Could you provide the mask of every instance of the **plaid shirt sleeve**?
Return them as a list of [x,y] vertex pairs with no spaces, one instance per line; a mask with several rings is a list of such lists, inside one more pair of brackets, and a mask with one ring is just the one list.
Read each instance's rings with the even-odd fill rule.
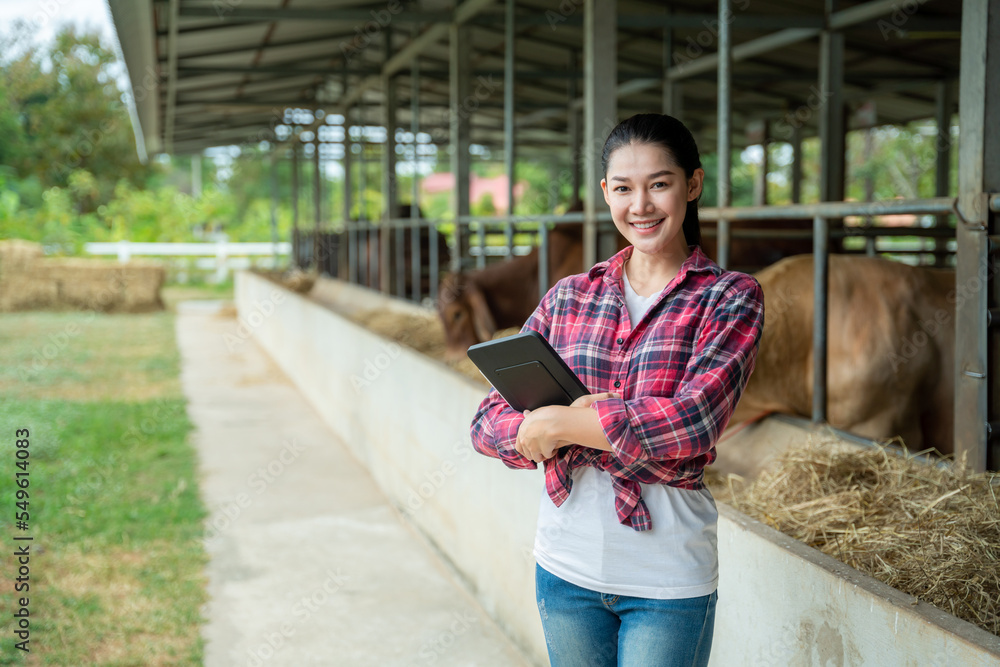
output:
[[599,412],[601,425],[626,476],[632,470],[639,472],[650,463],[669,462],[673,465],[702,456],[711,455],[719,434],[725,429],[745,388],[754,367],[763,325],[764,314],[762,289],[755,278],[748,276],[731,286],[717,305],[699,335],[696,348],[685,369],[680,386],[673,396],[640,396],[631,400],[615,399],[597,401],[591,406]]
[[[474,449],[481,454],[500,459],[509,469],[537,469],[537,463],[517,452],[515,446],[518,430],[524,419],[523,414],[513,409],[492,386],[489,392],[480,405],[471,425],[471,438]],[[522,332],[533,330],[546,337],[548,333],[549,311],[547,303],[553,292],[551,289],[522,328]]]

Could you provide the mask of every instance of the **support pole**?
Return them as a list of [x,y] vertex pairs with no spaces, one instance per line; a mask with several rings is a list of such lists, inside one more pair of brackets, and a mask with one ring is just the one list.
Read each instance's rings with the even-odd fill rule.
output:
[[[820,39],[820,77],[819,84],[821,99],[826,101],[820,106],[819,127],[820,149],[820,201],[842,201],[844,197],[845,149],[845,131],[843,90],[844,68],[844,37],[842,33],[830,31],[822,31]],[[828,0],[828,12],[832,13],[833,0]]]
[[[421,248],[420,184],[419,166],[420,162],[418,136],[420,129],[420,76],[419,59],[415,56],[411,64],[410,77],[411,88],[410,97],[411,133],[413,137],[412,146],[412,162],[413,168],[410,215],[411,219],[411,262],[412,274],[411,297],[414,302],[419,304],[422,297],[421,289],[422,285],[422,268],[423,264]],[[415,40],[419,33],[419,25],[414,23],[412,36]]]
[[827,422],[827,328],[828,264],[828,240],[829,230],[827,220],[822,217],[814,217],[813,259],[814,263],[814,315],[813,338],[813,368],[814,380],[812,410],[812,422],[818,424]]
[[277,219],[278,213],[279,188],[278,183],[278,167],[279,163],[275,152],[272,151],[270,169],[270,226],[272,246],[272,269],[278,268],[278,259],[277,250],[279,238],[278,237],[278,223]]
[[[401,263],[403,259],[401,229],[392,229],[389,221],[395,217],[397,205],[397,190],[395,140],[397,97],[395,82],[392,75],[385,75],[382,82],[383,92],[382,114],[386,135],[382,156],[382,191],[383,199],[381,229],[376,233],[380,240],[379,247],[379,290],[387,294],[392,290],[392,276],[396,277],[396,294],[402,296],[404,289],[404,277]],[[383,31],[385,62],[389,61],[393,56],[391,26],[387,26]],[[394,240],[396,247],[396,264],[392,262],[392,250]]]
[[[954,95],[952,87],[948,81],[942,81],[937,84],[936,97],[936,124],[937,128],[935,174],[935,197],[942,197],[948,196],[950,189],[950,176],[952,147],[951,130],[951,122],[954,105]],[[934,240],[935,266],[945,266],[945,257],[947,253],[947,239],[939,238]],[[948,216],[936,216],[934,225],[938,227],[948,227]]]
[[[506,0],[505,13],[504,85],[504,155],[507,184],[508,215],[514,215],[515,203],[514,195],[516,178],[516,149],[514,116],[515,112],[515,48],[516,26],[516,0]],[[513,246],[513,223],[508,219],[504,224],[504,233],[507,256],[512,258]]]
[[[845,156],[843,98],[843,69],[844,39],[841,33],[826,30],[820,34],[820,98],[827,101],[820,108],[819,128],[820,138],[820,201],[842,201],[844,197],[844,162]],[[828,236],[829,220],[818,217],[814,221],[814,313],[813,332],[814,340],[813,361],[814,365],[813,384],[813,423],[825,422],[827,418],[827,348],[827,294]],[[828,18],[834,11],[836,0],[827,0],[826,9]]]
[[455,218],[454,247],[451,259],[451,270],[457,272],[461,270],[464,245],[461,219],[470,214],[470,109],[468,105],[470,98],[471,83],[470,79],[471,73],[469,27],[452,23],[449,29],[450,40],[449,45],[450,65],[449,69],[450,111],[450,124],[451,169],[455,179],[455,188],[453,212]]
[[570,163],[571,205],[575,205],[582,201],[580,196],[581,182],[581,156],[583,130],[581,112],[573,103],[579,97],[577,73],[579,69],[578,57],[576,50],[570,50],[568,66],[571,74],[568,83],[568,94],[569,98],[567,110]]
[[[732,47],[729,20],[731,13],[731,0],[719,0],[719,42],[717,119],[718,189],[718,207],[728,207],[731,203],[731,133]],[[728,268],[730,252],[730,225],[728,219],[720,218],[717,223],[717,264],[724,269]]]
[[299,198],[300,194],[299,185],[299,146],[298,137],[294,136],[292,141],[291,156],[291,196],[292,212],[293,234],[293,261],[295,266],[301,269],[299,250],[299,244],[301,243],[299,225]]
[[585,91],[584,95],[585,177],[583,185],[585,193],[585,213],[583,241],[583,267],[586,271],[597,262],[597,216],[600,199],[601,155],[606,138],[617,122],[617,0],[584,0],[584,49]]
[[791,172],[791,202],[796,204],[801,203],[801,190],[803,174],[802,131],[800,124],[795,124],[792,129],[791,138],[792,157]]
[[[351,214],[353,194],[352,175],[353,151],[353,145],[350,135],[351,122],[350,117],[350,109],[346,109],[344,115],[344,132],[343,169],[344,173],[343,194],[343,217],[347,232],[348,282],[356,284],[360,282],[359,270],[358,232]],[[346,84],[346,71],[344,79]]]
[[961,216],[957,224],[956,285],[963,288],[962,298],[956,300],[955,335],[956,367],[954,425],[955,454],[974,470],[997,469],[999,464],[1000,411],[997,404],[1000,399],[1000,345],[998,341],[999,326],[990,326],[989,309],[997,305],[997,278],[995,256],[989,254],[989,234],[998,234],[997,215],[989,210],[986,193],[1000,192],[1000,0],[964,0],[962,11],[961,57],[959,107],[962,140],[959,144],[959,181],[958,206]]
[[314,137],[313,145],[314,149],[313,156],[313,196],[314,218],[313,243],[313,260],[312,265],[317,272],[321,274],[320,229],[322,215],[321,202],[322,204],[320,142],[317,132]]

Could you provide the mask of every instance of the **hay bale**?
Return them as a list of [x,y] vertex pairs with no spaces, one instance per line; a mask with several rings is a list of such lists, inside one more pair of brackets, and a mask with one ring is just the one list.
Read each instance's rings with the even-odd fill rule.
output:
[[1000,634],[1000,474],[971,474],[963,466],[932,465],[883,446],[875,448],[848,448],[821,441],[811,441],[780,456],[776,466],[745,488],[735,476],[713,482],[717,490],[722,480],[721,499],[728,495],[727,501],[741,511],[893,587],[996,634]]
[[19,239],[0,240],[0,279],[7,275],[21,271],[25,269],[43,256],[43,249],[40,244]]
[[103,260],[71,258],[47,258],[29,264],[15,273],[4,275],[0,282],[0,311],[47,309],[63,310],[67,309],[94,310],[105,312],[147,312],[164,308],[159,292],[165,280],[165,269],[158,263],[147,261],[134,261],[125,263]]
[[44,279],[40,280],[31,272],[23,270],[17,273],[3,275],[0,279],[0,312],[11,312],[47,308],[51,308],[57,299],[57,287],[55,282]]

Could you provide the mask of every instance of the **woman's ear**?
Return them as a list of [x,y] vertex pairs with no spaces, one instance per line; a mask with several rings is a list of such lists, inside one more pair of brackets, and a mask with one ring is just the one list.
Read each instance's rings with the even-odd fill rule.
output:
[[688,181],[688,201],[694,201],[700,196],[702,192],[705,174],[704,170],[701,168],[697,168]]
[[607,187],[607,183],[606,178],[602,178],[601,182],[600,182],[606,203],[610,206],[611,204],[608,193]]

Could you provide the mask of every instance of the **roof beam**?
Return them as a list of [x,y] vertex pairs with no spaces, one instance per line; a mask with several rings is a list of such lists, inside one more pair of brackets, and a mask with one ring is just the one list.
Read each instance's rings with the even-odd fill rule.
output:
[[[178,66],[178,72],[189,75],[192,77],[223,73],[253,74],[262,73],[269,73],[291,75],[318,75],[325,76],[335,73],[327,66],[301,66],[299,61],[266,65],[248,65],[228,66],[224,65],[194,66]],[[358,68],[351,73],[364,75],[376,73],[380,71],[378,67],[370,67],[362,69]]]
[[[696,13],[662,14],[624,14],[618,16],[618,28],[645,29],[705,29],[718,21],[718,14]],[[827,25],[822,15],[783,15],[733,13],[731,29],[760,30],[778,30],[788,28],[809,28],[822,29]],[[584,19],[578,15],[552,17],[539,11],[518,15],[517,21],[519,25],[560,27],[567,26],[581,27]],[[954,31],[960,29],[960,20],[949,17],[923,17],[909,16],[905,28],[900,32],[929,30],[940,31]],[[502,23],[503,15],[497,12],[483,12],[472,21],[477,25],[494,26]],[[859,25],[870,19],[863,19],[850,25]],[[877,18],[886,12],[882,12],[871,18]]]
[[[372,9],[321,8],[317,7],[301,8],[284,8],[237,6],[228,6],[223,13],[213,6],[185,6],[180,15],[187,17],[211,17],[223,21],[260,21],[264,22],[285,21],[327,21],[358,22],[375,21],[380,24],[378,13]],[[406,11],[391,15],[392,22],[405,23],[450,23],[452,19],[452,12],[434,12]]]
[[167,102],[166,100],[164,139],[165,151],[169,153],[173,151],[173,139],[177,90],[177,71],[178,49],[177,45],[179,0],[170,0],[168,10],[169,30],[167,47],[168,57]]
[[[269,43],[268,48],[301,47],[301,46],[320,45],[328,46],[331,42],[349,37],[354,37],[353,33],[345,33],[337,32],[306,39],[292,39]],[[189,59],[206,58],[229,55],[256,50],[260,45],[258,40],[238,46],[231,46],[197,52],[188,52],[181,57],[185,60]],[[161,57],[161,61],[166,59]]]

